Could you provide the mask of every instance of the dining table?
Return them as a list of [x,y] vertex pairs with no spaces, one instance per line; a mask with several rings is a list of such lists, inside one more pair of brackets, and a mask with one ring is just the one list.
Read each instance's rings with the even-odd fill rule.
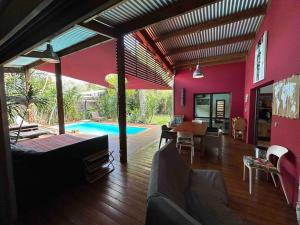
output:
[[[186,121],[173,128],[171,131],[176,132],[181,132],[192,133],[195,139],[199,138],[200,140],[199,147],[201,154],[202,155],[203,155],[205,150],[205,138],[207,131],[208,126],[205,123],[193,122]],[[197,146],[195,146],[195,149],[197,149]]]

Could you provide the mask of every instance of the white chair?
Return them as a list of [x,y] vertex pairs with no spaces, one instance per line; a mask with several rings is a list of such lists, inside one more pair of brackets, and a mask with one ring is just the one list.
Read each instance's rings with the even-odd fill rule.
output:
[[182,147],[187,147],[191,148],[191,162],[193,161],[194,153],[194,138],[192,133],[186,132],[177,132],[177,147],[180,154],[181,154]]
[[202,124],[204,122],[201,120],[199,120],[195,119],[197,120],[193,120],[191,121],[197,123]]
[[[249,192],[251,195],[252,191],[252,173],[253,169],[256,169],[256,173],[258,173],[258,170],[262,170],[268,173],[270,173],[275,186],[277,188],[277,184],[275,179],[274,174],[278,176],[285,196],[288,204],[290,204],[287,196],[285,188],[280,171],[280,165],[282,157],[283,156],[288,152],[288,149],[284,147],[277,145],[273,145],[268,148],[266,156],[266,159],[257,158],[250,156],[245,156],[243,157],[244,167],[243,176],[243,180],[245,180],[245,174],[246,166],[249,170]],[[278,156],[277,167],[274,166],[270,161],[270,157],[271,155]]]

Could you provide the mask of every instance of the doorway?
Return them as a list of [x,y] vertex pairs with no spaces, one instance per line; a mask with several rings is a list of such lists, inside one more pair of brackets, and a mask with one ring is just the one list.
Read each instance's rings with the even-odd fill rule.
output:
[[210,129],[217,129],[224,133],[228,133],[230,126],[230,93],[200,93],[194,95],[194,119],[198,120],[202,120],[203,122],[207,124]]
[[272,85],[265,86],[261,88],[258,88],[256,92],[256,102],[255,107],[256,105],[255,128],[255,135],[254,133],[255,141],[255,145],[264,148],[268,148],[270,145],[271,134],[272,114],[273,89],[273,85],[271,84]]

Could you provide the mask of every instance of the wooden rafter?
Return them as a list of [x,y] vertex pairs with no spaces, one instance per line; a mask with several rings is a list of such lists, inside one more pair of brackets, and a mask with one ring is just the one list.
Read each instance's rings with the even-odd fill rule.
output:
[[248,52],[240,52],[242,53],[237,53],[229,54],[218,56],[209,57],[192,60],[186,61],[180,61],[175,63],[175,65],[174,69],[179,69],[192,67],[198,64],[198,61],[202,66],[205,65],[211,65],[216,64],[233,62],[237,61],[241,61],[245,60],[246,56],[247,56]]
[[[0,45],[1,45],[15,34],[27,24],[34,18],[51,3],[54,1],[52,0],[32,0],[28,1],[20,0],[11,0],[6,3],[1,12],[0,17]],[[10,18],[9,20],[6,18]]]
[[90,21],[85,23],[83,22],[79,24],[81,26],[89,29],[94,31],[103,36],[105,36],[111,38],[117,38],[118,36],[117,32],[114,31],[116,30],[111,27],[107,26],[106,26],[94,20],[92,20]]
[[170,56],[179,54],[192,51],[196,51],[202,49],[210,48],[228,44],[238,43],[239,42],[251,40],[254,40],[255,36],[255,33],[251,33],[253,34],[249,34],[241,36],[223,39],[219,40],[192,46],[181,48],[171,49],[167,52],[166,56]]
[[25,73],[25,68],[23,67],[3,67],[3,72],[6,73]]
[[[65,56],[73,53],[99,44],[111,40],[110,38],[104,36],[98,35],[95,36],[90,38],[84,41],[78,43],[62,50],[58,52],[57,51],[57,55],[60,57],[64,57]],[[40,60],[37,61],[32,63],[26,66],[28,68],[32,68],[40,65],[46,62]],[[22,56],[28,56],[28,57],[32,56],[31,52],[27,54]]]
[[67,55],[71,54],[77,51],[85,49],[108,41],[112,39],[104,36],[98,35],[95,36],[90,38],[84,41],[78,43],[62,50],[57,53],[59,57],[63,57]]
[[157,56],[159,59],[165,66],[172,75],[172,69],[170,64],[166,59],[163,54],[160,50],[156,45],[152,38],[150,36],[145,30],[140,30],[142,31],[137,32],[137,34],[140,38],[145,40],[150,46],[149,46],[154,54],[157,55]]
[[156,39],[154,40],[157,42],[161,42],[167,39],[176,37],[177,36],[182,36],[191,33],[199,32],[199,31],[213,28],[219,26],[228,24],[253,17],[263,15],[265,14],[267,9],[267,5],[263,5],[263,6],[247,10],[230,15],[224,17],[209,21],[190,27],[176,30],[162,34]]
[[[99,13],[111,7],[120,2],[120,0],[108,0],[104,1],[100,0],[88,1],[76,1],[62,0],[60,1],[55,1],[51,4],[36,17],[34,21],[30,21],[24,28],[18,32],[6,42],[2,45],[0,45],[0,56],[1,54],[0,65],[1,65],[17,56],[24,54],[34,48],[51,39],[61,33],[69,29],[76,24],[89,18],[94,15]],[[6,20],[9,20],[9,16]]]
[[188,12],[194,10],[198,8],[201,8],[206,6],[221,1],[219,0],[189,0],[187,4],[187,0],[180,0],[178,1],[172,5],[167,6],[160,9],[150,14],[144,15],[134,19],[128,22],[117,27],[117,30],[122,30],[120,31],[124,34],[139,30],[145,28],[145,27],[156,23]]

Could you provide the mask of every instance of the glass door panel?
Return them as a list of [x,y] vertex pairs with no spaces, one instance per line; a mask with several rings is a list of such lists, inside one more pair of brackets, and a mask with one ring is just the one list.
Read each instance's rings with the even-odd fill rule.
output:
[[209,94],[196,94],[194,97],[194,118],[200,120],[207,123],[210,129],[215,130],[221,130],[225,133],[229,133],[230,123],[230,94],[226,93],[216,94],[211,93]]

